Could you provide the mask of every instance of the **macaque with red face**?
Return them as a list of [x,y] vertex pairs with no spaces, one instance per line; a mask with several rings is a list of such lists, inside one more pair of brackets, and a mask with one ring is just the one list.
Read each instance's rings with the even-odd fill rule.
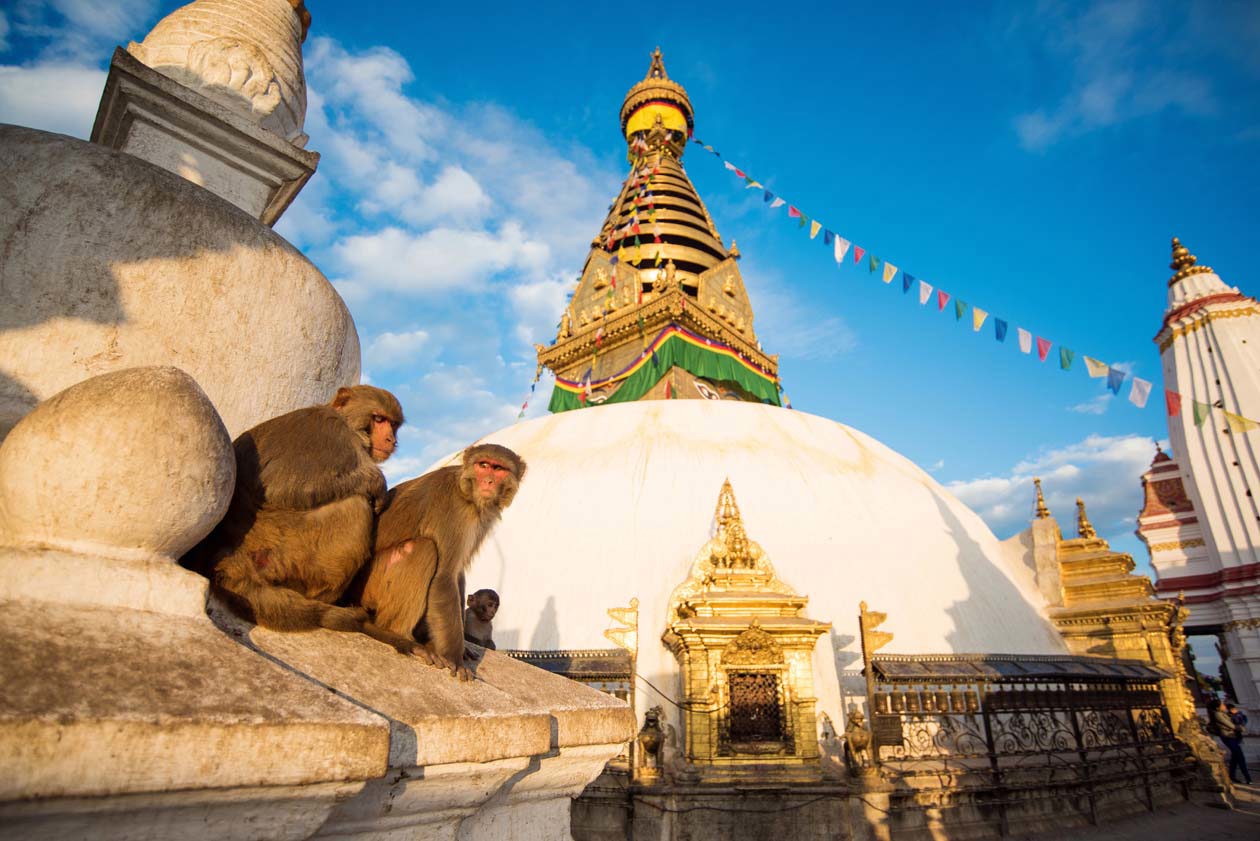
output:
[[373,556],[349,594],[368,611],[375,626],[394,634],[413,637],[424,645],[421,655],[432,666],[449,669],[459,680],[473,679],[465,662],[463,598],[465,571],[487,534],[516,495],[526,469],[525,462],[509,448],[484,443],[465,449],[460,464],[444,467],[391,489],[378,524]]
[[371,386],[340,387],[330,404],[296,410],[254,426],[233,442],[238,472],[229,511],[213,531],[181,560],[184,565],[209,577],[216,593],[237,613],[263,626],[279,630],[331,629],[366,633],[406,653],[417,653],[420,647],[407,635],[392,634],[371,624],[362,608],[335,605],[371,554],[375,516],[383,507],[387,482],[377,464],[388,459],[395,449],[397,428],[404,422],[401,406],[390,392]]
[[492,621],[500,605],[498,593],[491,589],[481,589],[468,596],[467,603],[468,607],[464,614],[464,637],[466,641],[491,650],[496,648],[492,636]]

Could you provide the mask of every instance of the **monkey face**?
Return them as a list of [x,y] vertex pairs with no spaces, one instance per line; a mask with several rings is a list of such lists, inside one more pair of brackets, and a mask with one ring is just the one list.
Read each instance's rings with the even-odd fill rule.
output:
[[498,461],[488,458],[483,458],[473,463],[474,477],[474,490],[478,498],[485,502],[495,499],[500,495],[500,486],[511,473],[509,467]]
[[478,596],[469,598],[471,608],[478,619],[483,622],[491,622],[497,613],[499,607],[499,603],[486,596]]
[[396,438],[397,424],[391,419],[381,414],[372,414],[369,434],[371,455],[374,461],[378,463],[386,461],[392,454],[396,447]]

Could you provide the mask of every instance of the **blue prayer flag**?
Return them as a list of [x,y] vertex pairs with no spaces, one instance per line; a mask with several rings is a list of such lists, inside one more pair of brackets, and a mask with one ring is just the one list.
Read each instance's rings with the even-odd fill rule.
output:
[[827,229],[824,229],[824,245],[832,245],[835,236],[834,233]]
[[1008,324],[1005,320],[994,318],[995,336],[996,340],[1000,342],[1004,342],[1006,337]]
[[763,202],[767,203],[771,202],[775,196],[769,191],[765,189],[764,194]]
[[913,276],[903,272],[903,293],[908,293],[915,281]]
[[1107,376],[1107,387],[1111,390],[1113,394],[1118,394],[1123,383],[1127,375],[1125,371],[1118,369],[1114,367],[1110,367]]

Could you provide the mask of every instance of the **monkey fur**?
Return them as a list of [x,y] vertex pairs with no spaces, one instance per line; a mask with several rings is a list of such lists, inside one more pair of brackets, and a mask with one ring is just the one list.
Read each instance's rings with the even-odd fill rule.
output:
[[392,633],[416,638],[425,644],[421,657],[434,667],[445,668],[461,680],[473,679],[464,662],[463,592],[465,571],[488,533],[511,503],[526,472],[525,462],[512,450],[493,444],[478,444],[464,450],[460,464],[443,467],[393,488],[378,523],[373,557],[356,582],[356,593],[377,627]]
[[409,636],[390,634],[371,625],[364,610],[334,605],[371,554],[375,514],[382,509],[387,484],[377,463],[386,460],[395,448],[397,427],[404,422],[402,408],[392,393],[372,386],[341,387],[330,404],[300,409],[263,422],[242,434],[234,443],[237,470],[236,487],[227,514],[214,530],[182,559],[183,565],[210,577],[215,592],[242,617],[274,630],[297,631],[321,628],[365,633],[408,654],[420,649]]
[[492,621],[500,606],[500,596],[492,589],[481,589],[468,596],[466,609],[464,613],[464,637],[466,641],[491,650],[497,649],[493,640]]

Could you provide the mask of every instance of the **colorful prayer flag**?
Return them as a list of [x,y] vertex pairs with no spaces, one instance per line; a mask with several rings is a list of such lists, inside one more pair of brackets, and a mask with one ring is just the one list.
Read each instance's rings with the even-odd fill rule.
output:
[[962,317],[968,306],[965,302],[960,299],[955,298],[955,310],[956,320],[961,320]]
[[747,178],[746,174],[742,171],[736,168],[732,168],[736,175],[742,179]]
[[788,214],[789,218],[798,218],[801,216],[801,212],[795,207],[789,204],[788,209]]
[[915,278],[908,273],[902,272],[903,286],[903,293],[908,293],[909,290],[915,282]]
[[1196,400],[1192,400],[1193,406],[1193,410],[1194,422],[1196,426],[1201,426],[1210,413],[1210,405]]
[[1008,322],[1002,319],[995,318],[994,324],[995,330],[995,339],[1000,342],[1004,342],[1007,334]]
[[1032,334],[1023,328],[1017,328],[1019,348],[1021,352],[1027,354],[1031,352],[1032,342]]
[[988,315],[987,311],[981,309],[977,307],[972,307],[973,319],[973,331],[978,332],[986,319]]
[[724,161],[724,165],[727,170],[734,171],[739,172],[734,165],[728,161]]
[[810,220],[808,216],[802,213],[798,224],[798,228],[804,228],[805,226]]
[[1049,350],[1052,345],[1051,341],[1038,336],[1036,340],[1039,361],[1043,362],[1046,360]]
[[943,290],[937,289],[938,307],[938,311],[943,311],[947,302],[950,298],[950,294]]
[[828,229],[824,229],[824,244],[828,246],[832,245],[835,237],[834,233]]
[[1107,387],[1111,390],[1113,394],[1118,394],[1121,386],[1128,375],[1125,371],[1110,366],[1107,376]]
[[1086,365],[1088,373],[1091,378],[1095,378],[1107,376],[1109,369],[1108,365],[1090,357],[1084,355],[1083,359]]
[[878,258],[873,254],[869,256],[868,265],[868,270],[870,273],[874,273],[880,262],[880,258]]
[[860,264],[861,261],[866,252],[864,248],[855,245],[853,249],[854,253],[854,258],[855,264]]
[[763,202],[767,203],[771,202],[774,196],[770,191],[766,190],[765,189],[764,194]]
[[1141,378],[1133,377],[1129,400],[1139,408],[1145,408],[1153,384]]
[[1181,410],[1181,395],[1177,392],[1165,388],[1165,394],[1166,410],[1169,417],[1180,416]]
[[816,221],[812,221],[810,224],[810,240],[815,239],[822,227],[820,223]]
[[841,237],[837,237],[834,243],[834,253],[836,264],[842,264],[845,255],[850,247],[850,242],[846,239]]
[[922,280],[918,282],[920,286],[919,297],[919,301],[920,305],[925,305],[930,298],[933,290],[933,286]]
[[1060,346],[1059,356],[1060,358],[1060,366],[1062,370],[1069,370],[1074,360],[1075,352],[1065,347]]
[[770,206],[772,210],[782,206],[787,202],[781,198],[777,197],[773,199]]
[[883,272],[883,282],[890,283],[897,273],[897,267],[891,263],[885,262]]
[[1229,428],[1231,432],[1246,432],[1260,427],[1260,423],[1231,412],[1224,411]]

